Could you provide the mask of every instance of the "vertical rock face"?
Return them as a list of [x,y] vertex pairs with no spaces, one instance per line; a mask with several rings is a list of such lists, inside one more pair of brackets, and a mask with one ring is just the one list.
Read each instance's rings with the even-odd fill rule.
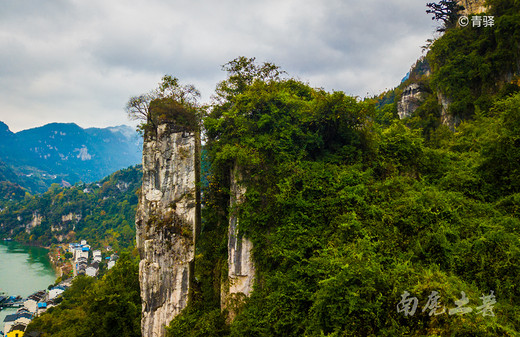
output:
[[200,191],[198,182],[200,178],[200,137],[198,133],[188,131],[168,123],[163,123],[145,135],[143,150],[143,176],[142,189],[136,219],[137,236],[136,241],[141,257],[139,272],[143,305],[142,312],[142,336],[147,337],[166,336],[165,326],[187,305],[190,292],[190,286],[193,275],[193,265],[197,232],[200,224]]
[[438,91],[437,94],[439,104],[441,107],[441,124],[448,126],[450,130],[454,131],[456,126],[460,124],[461,120],[460,118],[452,115],[449,111],[449,107],[452,101],[451,101],[449,97],[443,94],[442,92]]
[[228,289],[224,291],[224,307],[228,308],[231,320],[235,317],[235,307],[240,304],[241,299],[250,295],[253,289],[255,270],[252,253],[253,247],[251,240],[242,235],[239,230],[239,220],[237,214],[236,209],[243,201],[246,190],[241,183],[241,175],[236,166],[231,173],[231,181],[230,190],[231,194],[230,203],[231,213],[229,218],[228,241]]
[[26,226],[26,232],[30,234],[30,233],[32,229],[33,228],[40,225],[42,222],[43,218],[42,214],[41,216],[38,212],[33,212],[32,219]]
[[472,14],[485,12],[488,9],[485,5],[485,0],[461,0],[457,1],[459,5],[462,5],[465,9],[461,13],[465,15]]
[[397,104],[398,115],[400,119],[406,118],[411,116],[414,111],[419,107],[422,102],[424,98],[424,93],[420,88],[419,84],[415,83],[411,83],[410,85],[405,88],[401,97]]

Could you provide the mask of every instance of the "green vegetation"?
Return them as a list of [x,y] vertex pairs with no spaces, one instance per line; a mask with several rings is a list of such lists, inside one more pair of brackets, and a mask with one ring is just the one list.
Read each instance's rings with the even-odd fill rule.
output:
[[26,191],[21,187],[17,184],[13,183],[9,181],[0,181],[0,198],[3,202],[0,202],[0,206],[8,201],[16,200],[17,201],[23,200],[23,199],[26,195]]
[[[493,29],[448,28],[444,36],[433,42],[427,58],[419,63],[431,65],[431,76],[420,70],[408,80],[419,82],[427,95],[411,119],[396,120],[396,104],[403,87],[382,96],[378,104],[371,100],[360,101],[341,92],[329,93],[288,77],[276,66],[241,57],[224,66],[229,78],[217,85],[216,102],[202,119],[206,137],[203,166],[203,222],[196,253],[194,288],[190,305],[169,325],[168,336],[517,336],[520,330],[520,173],[520,95],[518,76],[520,17],[517,1],[489,0],[491,15],[496,15]],[[118,335],[137,335],[138,299],[118,296],[118,289],[136,289],[136,265],[127,259],[131,277],[113,276],[110,272],[94,287],[94,281],[80,278],[62,306],[34,321],[35,329],[59,336],[111,335],[108,321],[116,321]],[[232,323],[221,309],[221,283],[227,276],[227,228],[230,211],[238,212],[241,231],[253,241],[256,276],[255,291],[239,305]],[[237,166],[245,179],[245,202],[236,209],[230,210],[230,170]],[[450,98],[450,113],[461,121],[454,132],[440,122],[439,92]],[[419,302],[413,315],[399,304],[407,292]],[[465,296],[472,311],[463,315],[449,313]],[[181,100],[146,102],[145,114],[156,104],[182,104]],[[436,292],[440,295],[439,308],[426,303]],[[486,311],[481,307],[489,294],[497,298]],[[174,114],[172,121],[181,121],[183,114]],[[155,120],[145,117],[143,126]]]
[[[220,99],[203,121],[208,139],[206,149],[210,166],[209,183],[204,192],[203,226],[197,250],[195,296],[190,306],[170,324],[169,336],[327,336],[466,335],[511,336],[520,331],[520,293],[516,285],[520,270],[519,166],[520,100],[514,65],[518,60],[517,11],[504,11],[492,29],[453,28],[433,44],[425,62],[430,62],[433,74],[416,73],[410,81],[419,81],[428,95],[412,119],[396,121],[396,103],[374,105],[371,101],[359,101],[340,92],[327,93],[290,78],[282,78],[279,69],[269,64],[256,65],[254,59],[238,58],[225,67],[230,77],[217,87]],[[241,230],[253,240],[257,277],[253,295],[245,301],[231,325],[226,325],[226,313],[219,314],[220,281],[227,276],[226,232],[229,209],[230,169],[235,165],[241,168],[247,189],[245,203],[238,208]],[[440,107],[436,94],[439,90],[450,96],[450,111],[462,121],[454,133],[440,122]],[[412,317],[396,309],[406,291],[418,299],[418,308]],[[435,291],[440,294],[440,309],[447,309],[442,315],[429,315],[428,298]],[[447,314],[463,296],[463,291],[473,312],[463,315]],[[496,295],[492,316],[484,316],[480,308],[484,295]],[[394,92],[381,97],[388,103],[400,96]]]
[[150,123],[154,125],[158,125],[165,122],[170,122],[177,126],[182,126],[190,130],[196,130],[199,123],[195,114],[174,99],[169,97],[167,98],[159,98],[150,102],[149,110],[150,112]]
[[165,75],[162,79],[157,88],[148,93],[137,96],[131,97],[127,103],[126,108],[129,119],[140,121],[138,131],[143,134],[155,130],[156,126],[162,123],[167,122],[172,125],[190,130],[196,130],[200,122],[201,108],[198,103],[200,96],[200,92],[192,85],[181,85],[178,79],[169,75]]
[[55,183],[64,186],[69,186],[79,182],[91,183],[100,180],[118,170],[139,163],[141,158],[140,139],[137,133],[128,126],[123,126],[104,128],[90,128],[84,129],[72,123],[53,123],[15,133],[12,133],[4,123],[0,122],[0,182],[7,181],[17,184],[31,194],[44,193]]
[[66,243],[81,239],[87,240],[98,247],[111,245],[114,250],[133,246],[135,239],[135,215],[142,174],[139,166],[118,171],[97,183],[87,184],[81,183],[69,188],[63,188],[55,184],[45,193],[33,196],[24,193],[21,197],[21,192],[15,189],[10,185],[1,185],[0,191],[10,194],[12,200],[4,200],[0,206],[4,209],[0,212],[0,236],[9,237],[21,242],[46,246],[62,242]]
[[[0,161],[0,205],[6,201],[13,199],[18,200],[23,199],[26,190],[29,191],[44,191],[54,182],[59,182],[58,177],[47,176],[37,169],[25,166],[16,169],[8,165],[2,161]],[[15,192],[15,196],[11,194]]]
[[140,318],[141,306],[138,273],[138,259],[127,253],[122,255],[114,267],[100,280],[85,276],[79,276],[74,279],[72,287],[63,292],[63,300],[60,305],[50,309],[46,312],[32,321],[27,327],[26,334],[36,331],[42,333],[41,337],[51,336],[56,337],[85,336],[125,336],[129,337],[140,336]]
[[519,70],[520,49],[518,43],[520,39],[520,11],[517,4],[515,10],[508,4],[509,10],[500,7],[505,5],[511,1],[494,1],[489,14],[480,15],[494,15],[494,25],[490,27],[467,27],[448,30],[444,35],[433,44],[427,57],[432,68],[431,84],[437,90],[441,92],[451,100],[450,112],[453,116],[465,119],[473,117],[475,113],[488,111],[496,98],[503,98],[519,90],[518,75]]

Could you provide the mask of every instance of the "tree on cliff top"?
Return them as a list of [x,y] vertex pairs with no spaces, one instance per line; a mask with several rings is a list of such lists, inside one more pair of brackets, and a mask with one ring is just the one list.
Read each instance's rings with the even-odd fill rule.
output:
[[286,73],[273,63],[267,62],[260,64],[255,63],[255,58],[249,58],[242,56],[240,56],[222,66],[222,70],[226,71],[228,75],[227,79],[218,83],[216,90],[216,94],[214,98],[221,103],[242,92],[256,81],[268,82],[280,80],[281,75]]
[[442,21],[443,25],[436,30],[440,32],[444,32],[447,29],[454,27],[456,24],[459,16],[459,12],[465,8],[458,4],[457,0],[442,0],[437,3],[427,3],[426,7],[430,8],[425,11],[429,14],[434,14],[433,20]]
[[192,84],[184,85],[180,84],[178,78],[166,74],[161,80],[157,88],[148,93],[131,97],[127,103],[125,109],[130,120],[138,120],[140,123],[136,129],[143,134],[148,126],[156,126],[158,123],[169,120],[191,128],[195,126],[197,112],[200,107],[198,100],[200,97],[200,93]]

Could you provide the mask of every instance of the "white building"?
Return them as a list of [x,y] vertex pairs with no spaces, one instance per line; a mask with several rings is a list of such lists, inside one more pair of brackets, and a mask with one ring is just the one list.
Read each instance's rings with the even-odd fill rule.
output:
[[17,314],[7,315],[4,320],[4,330],[7,332],[11,331],[12,328],[18,325],[20,325],[24,327],[28,325],[31,320],[33,316],[32,314],[28,313],[15,313]]
[[110,257],[110,259],[107,265],[108,269],[111,269],[115,264],[118,258],[118,256],[114,254]]
[[37,301],[33,299],[26,299],[28,300],[24,301],[24,307],[28,309],[31,313],[36,313],[37,311]]
[[97,276],[98,270],[98,269],[92,266],[88,266],[85,271],[85,274],[88,276],[93,277]]
[[86,240],[82,240],[81,243],[70,243],[69,246],[69,252],[73,253],[74,257],[74,259],[77,259],[77,255],[82,256],[84,256],[85,252],[87,252],[87,256],[86,256],[88,259],[88,253],[90,250],[90,245],[88,245]]
[[65,288],[61,286],[57,286],[48,291],[48,299],[51,300],[57,297],[62,294],[65,290]]
[[6,332],[10,331],[13,326],[17,324],[22,324],[27,325],[30,321],[32,318],[32,314],[30,313],[18,313],[14,314],[8,315],[4,318],[4,329]]
[[75,248],[74,252],[74,256],[75,262],[78,262],[80,258],[83,258],[88,259],[89,257],[89,249],[91,249],[87,246],[82,246],[78,248]]
[[69,252],[73,253],[74,254],[75,249],[81,246],[80,244],[76,243],[70,243],[69,246]]
[[96,262],[101,262],[102,260],[102,255],[101,250],[94,250],[93,253],[93,261]]

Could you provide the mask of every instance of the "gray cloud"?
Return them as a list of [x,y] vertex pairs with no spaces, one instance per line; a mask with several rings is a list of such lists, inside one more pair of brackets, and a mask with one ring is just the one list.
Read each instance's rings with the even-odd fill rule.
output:
[[185,83],[193,83],[200,89],[205,100],[209,100],[217,82],[225,78],[221,65],[241,55],[275,63],[294,76],[315,86],[363,97],[396,86],[421,53],[420,47],[432,34],[435,27],[425,11],[425,3],[400,0],[367,0],[363,1],[329,0],[265,0],[256,2],[233,0],[212,1],[206,0],[148,0],[75,1],[71,0],[22,1],[3,1],[0,13],[0,88],[0,118],[16,131],[55,121],[75,122],[82,126],[104,126],[128,123],[123,108],[129,97],[154,89],[163,74],[172,74]]

